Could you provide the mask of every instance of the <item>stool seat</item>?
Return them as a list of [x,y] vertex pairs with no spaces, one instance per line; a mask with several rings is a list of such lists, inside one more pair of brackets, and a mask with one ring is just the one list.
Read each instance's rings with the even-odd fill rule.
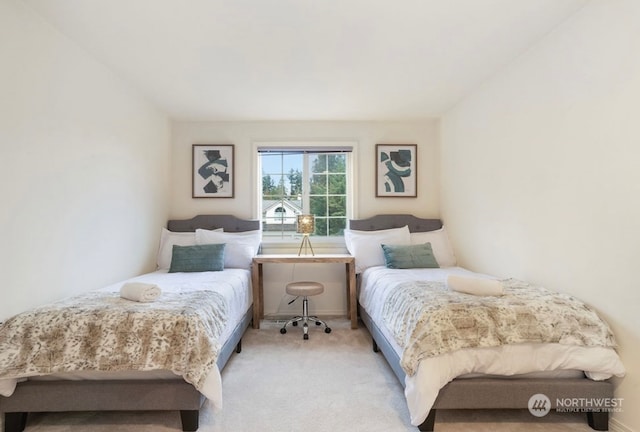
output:
[[311,296],[320,294],[324,292],[324,285],[318,282],[306,281],[298,281],[286,284],[286,292],[291,295],[298,296]]

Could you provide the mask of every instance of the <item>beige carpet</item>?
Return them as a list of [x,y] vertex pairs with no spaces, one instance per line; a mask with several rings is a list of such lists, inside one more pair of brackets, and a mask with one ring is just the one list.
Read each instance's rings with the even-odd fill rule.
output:
[[[300,328],[291,328],[285,336],[279,333],[280,324],[264,321],[260,330],[250,329],[244,337],[242,353],[233,355],[223,372],[223,387],[224,409],[215,413],[207,404],[200,413],[200,432],[279,432],[296,431],[319,432],[334,431],[391,432],[418,431],[410,425],[402,388],[381,354],[372,352],[370,337],[366,329],[351,330],[347,319],[337,319],[330,322],[333,332],[327,335],[319,328],[312,328],[309,340],[303,341]],[[146,412],[136,413],[103,413],[30,414],[26,431],[59,432],[75,431],[98,432],[115,431],[148,432],[181,431],[178,412]],[[489,431],[495,432],[532,431],[590,431],[584,415],[560,414],[551,413],[541,420],[524,411],[444,411],[439,413],[436,422],[436,432]]]

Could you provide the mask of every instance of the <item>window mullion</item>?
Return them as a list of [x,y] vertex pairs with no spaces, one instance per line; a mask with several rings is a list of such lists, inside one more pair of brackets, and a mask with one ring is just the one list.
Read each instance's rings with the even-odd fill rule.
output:
[[309,161],[310,159],[309,154],[304,153],[303,157],[302,178],[303,178],[302,185],[302,211],[307,214],[310,213],[310,165]]

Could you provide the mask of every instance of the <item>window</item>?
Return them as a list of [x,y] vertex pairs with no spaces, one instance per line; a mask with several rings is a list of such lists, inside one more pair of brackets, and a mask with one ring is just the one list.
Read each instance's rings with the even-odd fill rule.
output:
[[315,231],[314,236],[321,237],[342,236],[351,212],[352,199],[350,190],[351,186],[351,147],[299,147],[267,146],[258,146],[258,163],[261,181],[260,212],[262,220],[263,236],[271,238],[290,238],[295,235],[297,216],[301,214],[313,214],[315,218]]

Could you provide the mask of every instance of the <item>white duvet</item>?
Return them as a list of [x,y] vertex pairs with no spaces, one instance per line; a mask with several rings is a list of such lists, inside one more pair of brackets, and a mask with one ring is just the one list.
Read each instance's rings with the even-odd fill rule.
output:
[[[123,284],[127,282],[140,282],[157,285],[163,292],[179,292],[205,290],[211,290],[220,293],[224,298],[227,304],[228,319],[220,337],[221,345],[226,341],[245,314],[252,303],[251,279],[249,270],[239,269],[226,269],[222,272],[168,273],[166,269],[143,275],[102,288],[100,291],[111,292],[119,292]],[[139,372],[135,371],[94,373],[85,371],[80,373],[71,373],[34,377],[29,379],[149,379],[174,378],[178,376],[169,371],[161,371]],[[222,388],[220,370],[216,367],[211,370],[200,391],[206,397],[213,402],[214,407],[219,408],[222,404]],[[10,396],[14,392],[18,379],[2,379],[0,383],[0,396]]]
[[[572,346],[556,344],[521,344],[487,348],[464,349],[422,360],[414,376],[405,376],[405,394],[411,418],[411,423],[417,426],[425,420],[441,388],[455,378],[471,374],[485,374],[501,376],[508,376],[555,371],[583,371],[590,379],[603,380],[615,376],[623,376],[625,372],[624,368],[615,350],[609,348]],[[382,320],[382,309],[388,295],[396,284],[411,280],[425,280],[446,282],[448,275],[452,274],[473,276],[477,274],[459,267],[454,267],[435,269],[418,269],[396,270],[383,267],[371,267],[362,274],[359,302],[368,313],[394,348],[400,358],[402,352]]]

